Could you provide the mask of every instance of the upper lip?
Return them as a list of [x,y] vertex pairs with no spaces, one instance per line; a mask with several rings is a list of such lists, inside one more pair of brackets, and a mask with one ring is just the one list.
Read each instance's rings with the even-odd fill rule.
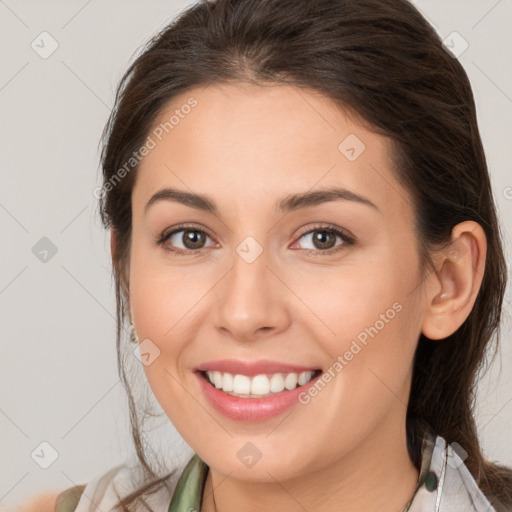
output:
[[320,369],[309,366],[302,366],[268,360],[250,361],[235,360],[217,360],[204,363],[197,367],[196,370],[201,372],[212,371],[227,372],[235,375],[238,374],[249,376],[253,376],[261,374],[286,373],[300,373],[306,371],[314,371]]

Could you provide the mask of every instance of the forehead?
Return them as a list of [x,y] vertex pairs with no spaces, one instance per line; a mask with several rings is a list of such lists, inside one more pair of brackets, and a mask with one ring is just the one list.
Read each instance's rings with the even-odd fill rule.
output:
[[331,99],[314,90],[279,84],[261,86],[246,84],[224,84],[192,89],[174,98],[159,113],[149,133],[154,146],[140,162],[134,196],[147,200],[155,191],[165,186],[177,186],[207,193],[211,189],[225,194],[233,200],[232,192],[236,190],[242,204],[250,195],[281,196],[288,190],[296,192],[317,187],[341,186],[362,194],[386,208],[392,195],[395,207],[408,210],[408,195],[394,177],[391,144],[388,139],[371,131],[349,111],[341,108]]
[[[174,98],[161,111],[152,128],[158,139],[171,139],[176,146],[181,142],[190,142],[193,136],[195,145],[212,152],[219,153],[224,150],[227,159],[231,154],[237,157],[253,154],[259,150],[272,151],[274,156],[284,153],[290,158],[292,153],[305,156],[314,148],[327,150],[331,154],[338,154],[338,138],[346,131],[355,132],[363,139],[377,136],[366,129],[345,109],[340,109],[333,100],[312,89],[302,89],[292,85],[274,84],[257,85],[238,83],[234,84],[220,84],[193,89]],[[181,152],[190,148],[189,144],[179,147]],[[193,101],[196,105],[191,108],[187,106]],[[384,139],[373,142],[385,143]]]

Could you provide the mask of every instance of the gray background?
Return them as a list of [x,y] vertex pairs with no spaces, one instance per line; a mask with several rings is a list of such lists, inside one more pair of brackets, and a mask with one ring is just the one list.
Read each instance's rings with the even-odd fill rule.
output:
[[[132,455],[124,396],[117,374],[115,355],[115,299],[110,273],[109,235],[101,229],[93,189],[99,185],[98,140],[113,101],[114,88],[137,48],[190,2],[178,1],[89,0],[45,1],[0,0],[0,40],[1,44],[0,107],[1,166],[0,217],[2,239],[0,244],[1,358],[0,426],[1,430],[0,510],[7,510],[36,492],[87,482]],[[441,35],[461,50],[464,39],[470,45],[459,57],[471,79],[477,102],[480,125],[502,222],[508,262],[511,258],[512,181],[510,145],[512,132],[512,31],[512,4],[510,0],[436,1],[415,1]],[[512,392],[511,291],[508,287],[501,353],[484,378],[478,397],[478,426],[487,457],[512,466]],[[59,44],[56,52],[44,59],[31,46],[33,40],[40,53],[52,49],[49,36],[38,36],[45,30]],[[152,435],[178,439],[168,421]],[[57,251],[49,252],[44,263],[34,252],[48,246],[47,236]],[[39,443],[48,442],[59,456],[46,470],[39,466],[51,462],[52,449]]]

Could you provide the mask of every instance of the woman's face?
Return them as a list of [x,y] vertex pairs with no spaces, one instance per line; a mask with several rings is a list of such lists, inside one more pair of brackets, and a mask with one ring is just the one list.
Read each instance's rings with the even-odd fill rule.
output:
[[[176,98],[161,114],[149,135],[132,196],[133,227],[129,273],[130,311],[143,351],[144,368],[154,395],[185,440],[211,468],[234,477],[259,481],[282,480],[314,471],[353,457],[375,457],[385,445],[403,446],[405,419],[414,351],[421,328],[424,302],[410,196],[394,177],[389,141],[371,132],[318,93],[285,85],[267,86],[225,85],[194,89]],[[209,383],[207,369],[215,384]]]

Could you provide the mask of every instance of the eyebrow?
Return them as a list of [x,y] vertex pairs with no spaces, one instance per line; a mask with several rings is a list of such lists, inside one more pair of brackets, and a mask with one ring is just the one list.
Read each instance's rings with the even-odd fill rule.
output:
[[[328,188],[320,190],[304,192],[288,195],[276,203],[276,213],[287,213],[337,200],[343,200],[355,202],[366,205],[380,212],[379,208],[372,202],[368,199],[344,188]],[[174,201],[190,207],[217,215],[218,209],[214,201],[206,195],[192,193],[170,188],[164,188],[153,194],[145,206],[144,213],[155,203],[161,201]]]

